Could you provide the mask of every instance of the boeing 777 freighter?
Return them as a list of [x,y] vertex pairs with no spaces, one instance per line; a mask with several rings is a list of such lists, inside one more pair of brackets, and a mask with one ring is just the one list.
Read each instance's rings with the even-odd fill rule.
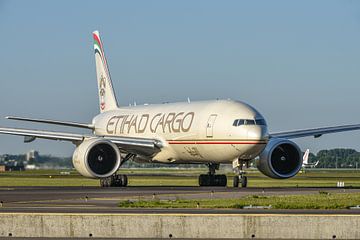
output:
[[0,133],[24,136],[24,142],[30,142],[38,138],[55,140],[70,141],[76,145],[76,149],[73,155],[73,165],[80,174],[86,177],[100,179],[101,186],[127,186],[127,175],[118,175],[117,171],[128,160],[163,163],[200,163],[207,164],[210,172],[199,176],[199,186],[227,186],[227,179],[226,175],[216,175],[215,172],[222,163],[232,163],[233,167],[237,174],[233,182],[233,187],[246,187],[247,181],[243,168],[248,166],[250,161],[256,158],[257,167],[262,173],[271,178],[284,179],[293,177],[300,171],[303,162],[300,148],[291,139],[310,136],[319,137],[324,134],[360,129],[360,124],[298,130],[275,133],[269,133],[265,119],[258,111],[248,104],[239,101],[229,100],[220,100],[161,104],[123,107],[118,106],[102,44],[98,31],[94,31],[93,35],[96,66],[100,114],[94,117],[91,123],[80,123],[16,117],[6,117],[10,119],[90,129],[92,133],[87,135],[49,131],[44,131],[14,128],[0,128]]

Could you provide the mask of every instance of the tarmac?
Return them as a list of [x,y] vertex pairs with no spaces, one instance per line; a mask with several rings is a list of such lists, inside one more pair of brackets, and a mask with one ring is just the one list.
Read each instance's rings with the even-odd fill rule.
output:
[[158,199],[163,200],[167,199],[171,200],[180,199],[207,199],[236,198],[248,195],[285,195],[308,194],[318,193],[322,191],[333,193],[348,192],[360,192],[360,188],[320,188],[316,187],[312,188],[246,188],[202,187],[146,186],[140,187],[103,188],[97,187],[0,187],[0,212],[7,213],[110,213],[127,213],[136,214],[140,213],[153,214],[179,213],[180,214],[262,214],[266,213],[271,214],[360,214],[360,209],[326,210],[286,210],[264,209],[206,209],[202,208],[184,209],[149,209],[119,208],[118,203],[122,200],[139,200]]

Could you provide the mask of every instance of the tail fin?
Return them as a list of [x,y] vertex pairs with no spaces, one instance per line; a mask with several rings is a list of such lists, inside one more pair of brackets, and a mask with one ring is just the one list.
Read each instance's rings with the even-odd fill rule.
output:
[[98,84],[99,96],[100,112],[103,112],[116,109],[118,108],[117,102],[113,87],[104,52],[103,45],[101,41],[100,36],[98,31],[93,31],[94,46],[95,54],[96,68],[97,80]]
[[307,149],[303,156],[303,164],[308,164],[309,150],[310,149]]

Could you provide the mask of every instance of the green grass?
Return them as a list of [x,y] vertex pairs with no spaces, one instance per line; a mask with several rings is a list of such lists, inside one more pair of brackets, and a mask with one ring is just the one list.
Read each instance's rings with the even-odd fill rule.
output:
[[271,205],[271,208],[276,209],[345,209],[353,206],[360,205],[360,193],[350,193],[352,194],[341,193],[329,194],[325,192],[321,192],[317,194],[301,195],[268,196],[255,195],[234,199],[208,199],[186,200],[152,200],[146,201],[142,200],[136,201],[122,201],[119,203],[119,207],[124,208],[219,208],[224,209],[229,208],[236,209],[240,209],[250,205],[255,206],[267,206]]

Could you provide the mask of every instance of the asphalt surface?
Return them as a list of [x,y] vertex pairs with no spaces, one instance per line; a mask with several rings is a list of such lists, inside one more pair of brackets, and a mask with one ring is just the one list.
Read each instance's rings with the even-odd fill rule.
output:
[[135,187],[111,188],[89,187],[0,187],[0,212],[31,213],[81,213],[114,214],[176,214],[176,213],[189,214],[262,214],[266,213],[271,214],[360,214],[360,210],[286,210],[264,209],[205,209],[201,208],[187,209],[124,209],[117,206],[119,201],[123,200],[172,199],[184,199],[225,198],[235,198],[247,195],[274,195],[307,194],[318,193],[319,191],[336,192],[360,192],[360,189],[320,188],[245,188],[203,187],[183,187],[163,186],[161,187],[155,186],[153,187]]

